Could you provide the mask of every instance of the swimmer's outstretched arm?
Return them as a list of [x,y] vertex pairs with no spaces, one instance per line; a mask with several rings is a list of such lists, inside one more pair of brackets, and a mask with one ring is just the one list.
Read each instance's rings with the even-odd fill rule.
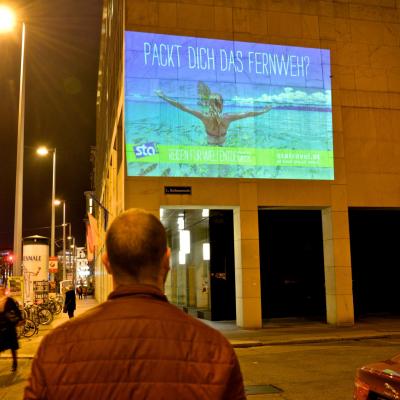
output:
[[155,92],[158,97],[159,95],[159,97],[173,106],[181,110],[191,114],[202,120],[203,120],[203,114],[195,110],[193,110],[185,106],[177,101],[172,99],[168,97],[160,90],[156,90]]
[[261,115],[271,110],[272,108],[271,106],[267,106],[265,107],[259,111],[254,111],[242,113],[234,114],[225,114],[224,117],[226,119],[230,122],[241,119]]

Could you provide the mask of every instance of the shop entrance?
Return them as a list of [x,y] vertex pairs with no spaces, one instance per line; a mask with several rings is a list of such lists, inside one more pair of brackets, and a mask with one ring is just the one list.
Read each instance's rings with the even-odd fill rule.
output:
[[376,209],[354,209],[349,209],[350,244],[351,249],[354,309],[356,318],[374,315],[400,315],[400,308],[398,284],[400,280],[400,253],[399,249],[400,237],[400,210]]
[[259,217],[262,308],[262,318],[302,317],[325,320],[326,312],[324,266],[322,228],[322,218],[320,210],[259,210]]
[[161,220],[166,228],[168,237],[168,243],[171,249],[171,270],[166,285],[166,292],[170,301],[196,317],[212,320],[236,320],[235,298],[234,253],[233,210],[197,209],[179,209],[163,208],[161,212]]

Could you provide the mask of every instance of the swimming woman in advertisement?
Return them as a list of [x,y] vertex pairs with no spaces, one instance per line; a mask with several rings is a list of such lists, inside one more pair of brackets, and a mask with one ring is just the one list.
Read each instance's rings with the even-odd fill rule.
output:
[[207,135],[208,144],[221,146],[225,143],[227,131],[231,122],[245,118],[258,116],[270,111],[272,107],[268,106],[264,107],[258,111],[253,111],[233,114],[223,113],[223,99],[221,95],[217,93],[212,93],[208,87],[203,82],[199,82],[198,86],[199,104],[209,109],[204,112],[201,112],[190,108],[173,99],[166,96],[161,90],[158,90],[154,93],[162,99],[173,106],[194,116],[200,119],[204,125]]

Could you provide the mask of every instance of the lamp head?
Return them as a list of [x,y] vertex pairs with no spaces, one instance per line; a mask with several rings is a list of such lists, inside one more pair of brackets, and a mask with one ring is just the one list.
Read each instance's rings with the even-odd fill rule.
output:
[[3,32],[8,32],[12,31],[16,23],[16,18],[14,13],[9,7],[2,5],[0,5],[0,33]]
[[49,152],[49,151],[46,147],[42,146],[40,147],[36,150],[36,151],[38,155],[43,156],[47,155]]

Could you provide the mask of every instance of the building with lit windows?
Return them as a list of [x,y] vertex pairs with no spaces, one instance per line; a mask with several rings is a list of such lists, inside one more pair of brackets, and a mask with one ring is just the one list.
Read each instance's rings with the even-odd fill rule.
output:
[[102,302],[112,289],[111,280],[99,262],[104,248],[104,232],[112,218],[130,207],[144,208],[159,216],[166,227],[172,252],[171,269],[166,289],[169,300],[197,317],[218,320],[236,320],[238,327],[261,328],[263,319],[278,317],[313,317],[337,325],[352,325],[356,319],[371,313],[400,313],[395,286],[399,278],[399,256],[398,252],[400,208],[400,6],[397,0],[279,0],[240,1],[216,0],[104,0],[98,84],[95,195],[102,206],[95,206],[95,216],[98,222],[99,242],[96,248],[96,297]]

